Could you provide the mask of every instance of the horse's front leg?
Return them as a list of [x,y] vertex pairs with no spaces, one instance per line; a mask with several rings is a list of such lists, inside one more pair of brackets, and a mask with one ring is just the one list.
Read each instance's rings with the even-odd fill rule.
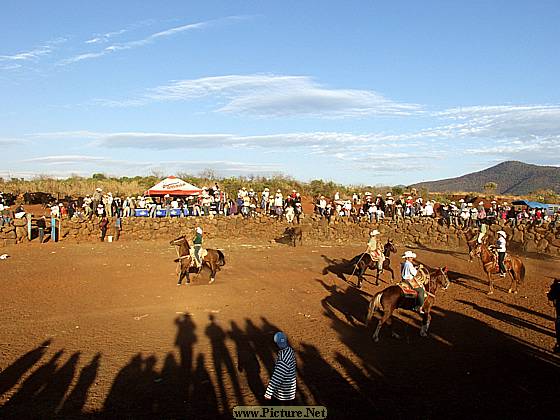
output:
[[431,320],[431,316],[428,308],[424,314],[423,313],[422,320],[422,324],[420,332],[421,337],[425,337],[428,335],[428,331],[430,324]]
[[492,295],[494,292],[493,284],[493,280],[490,272],[487,272],[487,275],[489,283],[489,291],[487,293],[488,295]]
[[211,273],[210,277],[209,284],[211,284],[215,281],[216,271],[217,271],[215,266],[213,265],[215,264],[210,264]]
[[507,271],[511,279],[511,282],[510,287],[508,291],[508,293],[512,293],[516,294],[518,293],[517,282],[513,269]]

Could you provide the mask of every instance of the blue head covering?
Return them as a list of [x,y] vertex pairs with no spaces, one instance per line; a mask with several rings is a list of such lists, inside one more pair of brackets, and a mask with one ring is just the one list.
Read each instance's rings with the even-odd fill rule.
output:
[[274,336],[274,341],[278,346],[281,349],[287,348],[288,344],[286,335],[282,332],[277,332]]

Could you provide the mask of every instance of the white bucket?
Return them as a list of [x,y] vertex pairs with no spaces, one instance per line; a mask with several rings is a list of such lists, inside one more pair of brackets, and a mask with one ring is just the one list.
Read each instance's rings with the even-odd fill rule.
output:
[[109,243],[113,242],[113,236],[108,236],[107,238]]

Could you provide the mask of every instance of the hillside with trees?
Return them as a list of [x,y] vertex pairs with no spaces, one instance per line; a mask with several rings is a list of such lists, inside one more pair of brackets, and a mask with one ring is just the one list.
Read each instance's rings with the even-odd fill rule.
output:
[[527,195],[539,191],[552,191],[556,194],[560,193],[560,167],[532,165],[517,161],[506,161],[490,168],[458,177],[434,181],[423,182],[412,185],[412,187],[428,190],[434,192],[450,192],[457,191],[480,192],[494,192],[499,194],[518,195]]

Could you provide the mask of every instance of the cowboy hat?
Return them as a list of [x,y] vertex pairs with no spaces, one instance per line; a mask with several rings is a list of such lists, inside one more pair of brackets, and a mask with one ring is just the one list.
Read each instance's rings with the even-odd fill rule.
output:
[[460,199],[459,202],[462,203],[464,202],[464,199]]
[[102,188],[98,188],[100,187],[96,188],[96,191],[102,191]]
[[408,196],[407,199],[408,200],[412,199],[412,196]]
[[483,205],[484,203],[485,202],[481,201],[480,200],[479,205]]
[[494,200],[490,202],[493,204],[496,204],[496,201]]
[[501,237],[507,238],[507,236],[506,232],[505,232],[501,230],[497,232],[497,234],[503,236]]
[[469,206],[467,207],[471,207],[474,205],[471,203],[466,204]]
[[376,229],[375,229],[370,232],[370,236],[380,235],[379,234],[381,233]]
[[387,196],[391,196],[392,195],[391,192],[387,192],[386,195]]
[[197,233],[202,234],[203,232],[203,231],[201,227],[197,227],[196,230]]
[[403,254],[402,258],[416,258],[416,254],[414,252],[407,250],[409,251],[407,251]]

